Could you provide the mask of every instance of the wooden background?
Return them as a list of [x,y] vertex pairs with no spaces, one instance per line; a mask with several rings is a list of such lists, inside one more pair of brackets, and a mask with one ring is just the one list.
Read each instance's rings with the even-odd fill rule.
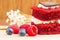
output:
[[6,24],[5,21],[6,17],[7,19],[6,12],[12,9],[14,10],[18,9],[22,11],[23,13],[27,14],[31,14],[31,6],[36,5],[40,2],[44,2],[49,1],[60,3],[60,0],[0,0],[0,25],[2,25]]

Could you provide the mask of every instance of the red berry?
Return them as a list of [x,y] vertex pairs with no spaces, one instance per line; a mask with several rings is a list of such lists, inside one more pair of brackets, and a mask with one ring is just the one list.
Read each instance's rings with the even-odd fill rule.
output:
[[26,31],[29,36],[33,36],[37,35],[38,31],[37,27],[33,25],[31,25],[31,26],[27,24],[24,24],[20,26],[20,30],[22,28],[26,29]]
[[37,35],[38,31],[37,27],[33,25],[32,24],[29,28],[28,26],[27,33],[29,36],[33,36]]
[[9,26],[13,29],[14,33],[13,31],[14,34],[18,34],[19,30],[19,28],[17,24],[14,24]]
[[24,24],[20,26],[20,29],[23,28],[27,30],[29,26],[30,28],[30,25],[28,24]]

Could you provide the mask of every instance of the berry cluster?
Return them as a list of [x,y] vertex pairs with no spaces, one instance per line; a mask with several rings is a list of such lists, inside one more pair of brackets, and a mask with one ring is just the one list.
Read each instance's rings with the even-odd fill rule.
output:
[[33,25],[24,24],[19,27],[18,26],[17,24],[12,24],[14,25],[10,25],[7,29],[6,32],[8,35],[12,35],[14,33],[15,34],[19,34],[21,36],[25,36],[26,34],[26,32],[29,36],[33,36],[37,35],[38,31],[37,27]]

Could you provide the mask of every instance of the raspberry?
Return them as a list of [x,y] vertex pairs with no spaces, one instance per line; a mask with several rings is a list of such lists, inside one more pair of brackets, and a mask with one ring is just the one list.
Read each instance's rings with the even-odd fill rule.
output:
[[20,30],[22,28],[26,29],[26,32],[29,26],[30,28],[30,25],[28,24],[24,24],[20,26]]
[[37,27],[33,25],[32,24],[29,28],[28,26],[27,33],[29,36],[33,36],[37,35],[38,31]]
[[20,30],[22,28],[26,29],[26,33],[30,36],[33,36],[37,35],[38,31],[37,27],[33,25],[31,25],[31,26],[27,24],[24,24],[20,26]]
[[17,24],[14,24],[9,26],[13,29],[14,33],[13,31],[14,34],[18,34],[19,30],[19,28]]

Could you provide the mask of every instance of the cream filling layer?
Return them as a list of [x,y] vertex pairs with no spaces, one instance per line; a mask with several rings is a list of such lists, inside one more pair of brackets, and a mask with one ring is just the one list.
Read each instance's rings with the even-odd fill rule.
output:
[[[55,20],[46,21],[42,21],[32,16],[31,18],[31,22],[34,22],[36,24],[45,24],[54,23],[55,21]],[[58,22],[60,25],[60,19],[56,21]]]

